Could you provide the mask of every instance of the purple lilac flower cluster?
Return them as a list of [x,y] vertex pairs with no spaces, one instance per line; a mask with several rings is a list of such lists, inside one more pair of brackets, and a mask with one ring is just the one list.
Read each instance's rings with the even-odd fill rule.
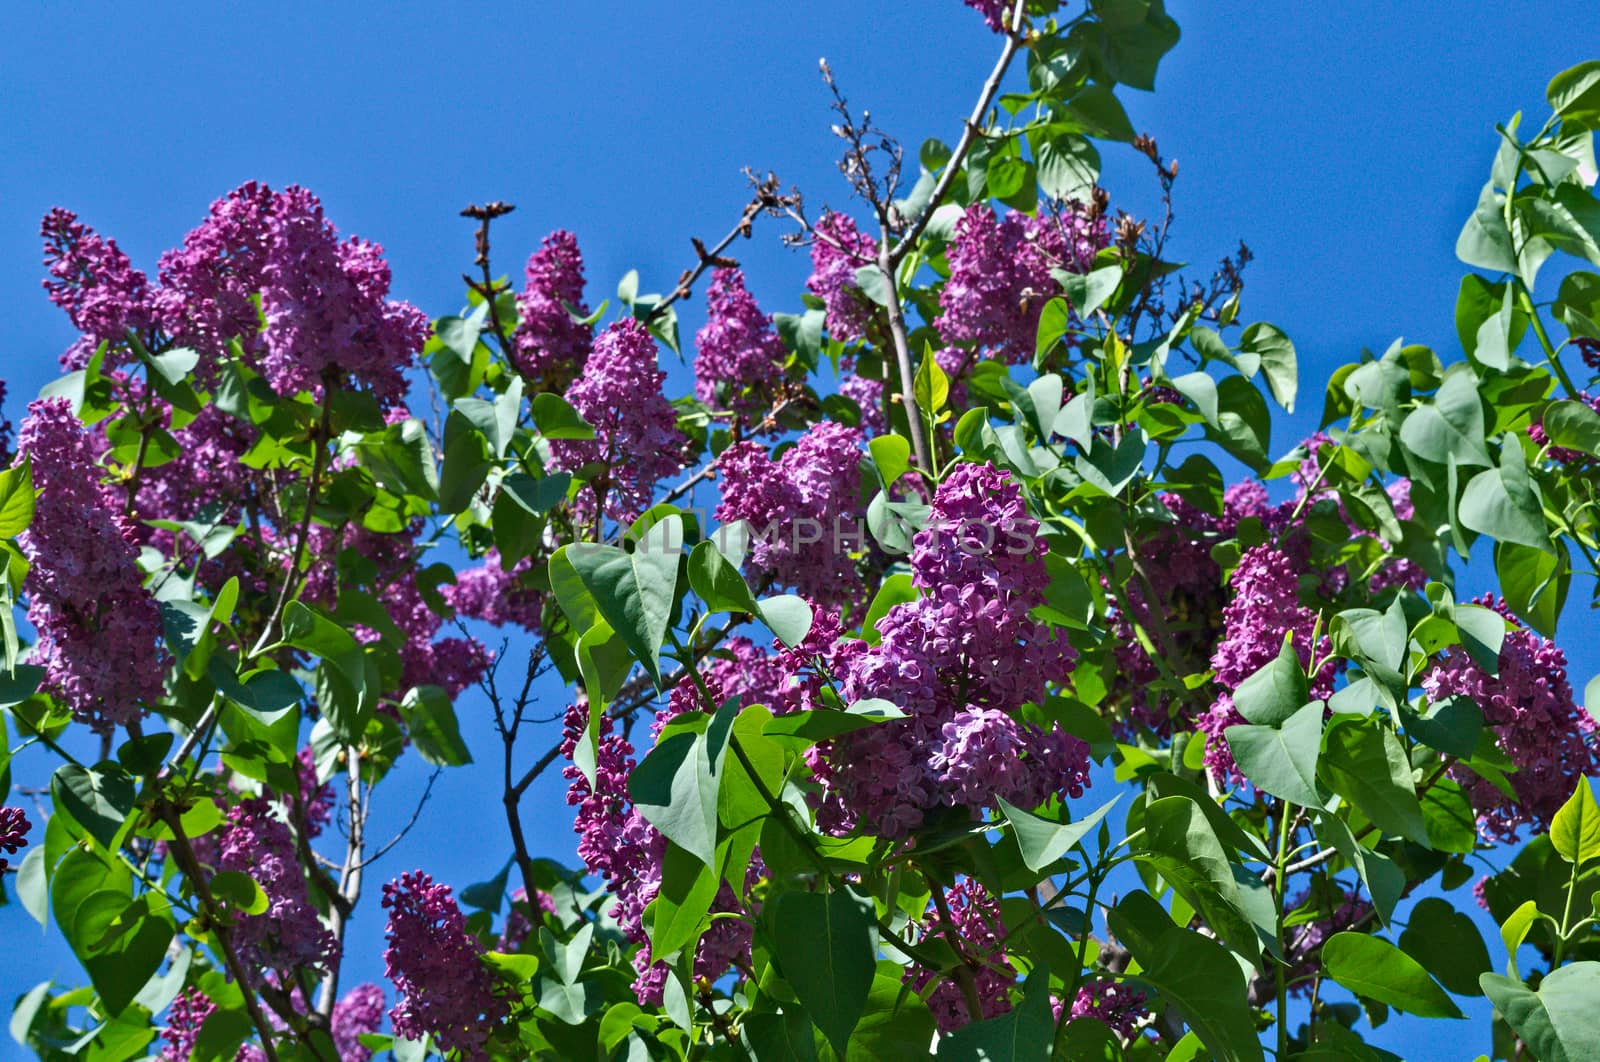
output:
[[229,811],[229,825],[219,841],[217,869],[246,874],[259,884],[269,904],[263,913],[240,915],[234,931],[234,944],[244,965],[258,977],[265,977],[268,971],[291,971],[304,968],[329,969],[338,963],[340,947],[332,932],[324,925],[310,899],[290,828],[277,814],[273,804],[262,797],[242,801]]
[[724,525],[740,519],[748,522],[752,538],[746,572],[757,582],[769,579],[826,605],[839,605],[860,582],[850,552],[861,546],[860,464],[862,436],[859,430],[828,421],[812,426],[775,462],[761,445],[748,441],[735,443],[717,457],[716,467],[722,481],[722,497],[714,516]]
[[[964,878],[946,891],[945,898],[951,917],[947,926],[936,905],[930,905],[918,934],[923,941],[948,940],[951,932],[958,938],[982,1008],[981,1019],[993,1018],[1011,1011],[1009,991],[1018,973],[1005,955],[1001,934],[1003,927],[998,902],[976,879]],[[903,981],[921,994],[931,982],[939,982],[925,997],[941,1032],[950,1033],[976,1019],[969,1012],[964,993],[955,981],[936,971],[914,965],[905,972]]]
[[980,13],[991,30],[998,32],[1006,32],[1006,22],[1014,5],[1010,0],[963,0],[964,4]]
[[[1543,833],[1581,778],[1600,773],[1600,738],[1594,718],[1576,703],[1567,675],[1567,657],[1553,642],[1519,626],[1506,634],[1498,659],[1498,674],[1490,675],[1462,649],[1451,647],[1420,683],[1431,701],[1463,695],[1477,704],[1499,747],[1516,769],[1507,776],[1515,797],[1508,796],[1493,783],[1463,768],[1451,768],[1451,776],[1465,788],[1478,815],[1479,832],[1487,841],[1515,842],[1524,826]],[[1487,597],[1479,603],[1499,605]]]
[[582,298],[585,281],[583,260],[574,235],[559,229],[544,238],[540,248],[531,255],[525,267],[525,287],[516,299],[520,320],[514,334],[512,359],[517,370],[543,390],[560,392],[579,374],[589,353],[593,337],[592,327],[579,321],[590,313]]
[[551,441],[552,469],[575,471],[592,462],[601,462],[608,468],[574,504],[577,519],[593,520],[598,502],[606,516],[621,523],[629,522],[650,505],[655,485],[683,467],[685,446],[676,426],[676,413],[660,390],[666,374],[658,368],[656,344],[643,325],[631,318],[611,324],[597,337],[580,379],[567,391],[567,401],[596,430],[594,439]]
[[[369,982],[353,988],[335,1002],[329,1020],[329,1031],[339,1062],[369,1062],[373,1050],[360,1042],[361,1035],[375,1033],[382,1024],[385,1000],[383,990]],[[259,1045],[247,1043],[241,1046],[234,1058],[234,1062],[267,1062],[267,1055]],[[288,994],[290,1004],[302,1015],[311,1011],[304,994],[297,985]],[[287,1027],[275,1011],[267,1011],[267,1019],[276,1030],[283,1031]],[[210,1008],[211,1001],[202,994],[195,993]],[[175,1057],[184,1060],[191,1058],[187,1053]]]
[[857,375],[853,373],[844,377],[839,384],[839,393],[855,402],[861,410],[860,426],[866,433],[877,434],[886,430],[884,407],[885,384],[883,380]]
[[65,369],[80,369],[86,365],[101,342],[115,346],[117,353],[109,353],[105,369],[115,368],[129,357],[123,344],[129,331],[145,334],[162,319],[145,274],[135,268],[113,240],[105,239],[80,222],[73,212],[55,207],[44,216],[40,233],[44,240],[44,262],[49,277],[43,283],[51,302],[67,313],[74,327],[84,334],[60,359]]
[[[570,782],[567,801],[579,809],[573,826],[579,836],[578,853],[591,873],[601,876],[616,902],[611,913],[631,941],[642,946],[633,958],[638,976],[632,988],[642,1004],[659,1005],[670,968],[666,962],[651,963],[643,913],[659,890],[668,841],[633,808],[626,783],[635,765],[632,744],[614,732],[611,719],[601,718],[595,782],[593,787],[574,764],[563,769]],[[784,669],[745,638],[731,638],[724,653],[707,662],[702,680],[718,705],[731,696],[746,704],[769,700],[769,692],[782,680]],[[694,979],[707,984],[719,979],[734,962],[749,958],[753,928],[744,919],[717,919],[701,938],[694,953]],[[672,689],[668,704],[657,713],[651,730],[657,735],[670,719],[685,712],[705,710],[697,687],[687,678]],[[562,752],[570,761],[586,727],[587,707],[579,705],[568,708]],[[748,912],[739,895],[724,881],[711,905],[712,913]],[[766,871],[756,851],[747,868],[743,891],[746,896]]]
[[[0,850],[7,855],[14,855],[19,849],[27,844],[27,836],[31,829],[31,824],[23,808],[15,807],[0,807]],[[4,855],[0,855],[0,873],[4,873],[10,866]]]
[[743,271],[733,268],[719,268],[714,272],[707,297],[707,323],[696,333],[695,394],[700,401],[717,410],[730,410],[743,422],[760,416],[773,405],[783,378],[787,350],[774,330],[771,316],[763,313],[746,287]]
[[[1259,545],[1244,552],[1232,576],[1233,597],[1224,610],[1224,631],[1211,660],[1216,682],[1223,692],[1208,712],[1198,718],[1197,727],[1207,735],[1205,763],[1217,779],[1237,784],[1243,783],[1225,736],[1226,728],[1246,722],[1233,703],[1231,694],[1243,681],[1278,655],[1287,635],[1292,635],[1294,647],[1303,666],[1310,667],[1315,613],[1299,604],[1298,587],[1299,566],[1273,545]],[[1326,666],[1311,676],[1311,697],[1324,699],[1331,696],[1334,675]]]
[[532,912],[541,923],[544,915],[556,915],[556,906],[554,900],[549,894],[541,890],[535,890],[532,902],[528,900],[526,889],[519,886],[512,894],[510,911],[495,950],[502,952],[517,952],[536,924],[524,911]]
[[187,235],[181,248],[163,254],[160,264],[161,290],[156,297],[164,312],[164,323],[175,340],[215,357],[230,339],[238,338],[246,355],[280,395],[316,388],[329,378],[365,385],[386,403],[399,403],[405,392],[404,370],[414,362],[430,332],[427,317],[413,305],[388,299],[392,275],[379,245],[354,237],[342,240],[314,194],[296,185],[277,191],[252,181],[214,203],[206,220]]
[[[454,636],[436,638],[444,620],[426,601],[415,579],[416,537],[423,527],[418,521],[399,533],[377,533],[351,523],[339,528],[311,525],[309,556],[334,562],[343,552],[358,558],[372,569],[376,598],[404,641],[398,649],[402,665],[398,693],[415,685],[437,685],[453,697],[478,681],[492,659],[490,651],[475,638]],[[337,563],[312,564],[300,598],[332,610],[338,600]],[[360,625],[354,632],[364,644],[379,641],[383,632]],[[286,566],[292,558],[292,550],[286,551],[280,562]]]
[[167,1016],[167,1025],[159,1035],[166,1043],[158,1057],[163,1062],[190,1062],[203,1023],[217,1009],[212,1000],[197,988],[191,986],[179,994],[170,1005]]
[[846,343],[855,342],[864,338],[872,315],[872,306],[860,289],[856,275],[858,269],[876,262],[878,251],[877,240],[860,232],[851,217],[830,211],[823,214],[814,227],[814,237],[811,248],[812,273],[807,282],[808,292],[824,301],[826,327],[834,338]]
[[[1122,1042],[1133,1038],[1139,1024],[1148,1014],[1145,994],[1140,990],[1111,979],[1097,978],[1081,986],[1075,994],[1068,1015],[1071,1020],[1087,1018],[1103,1022]],[[1053,1001],[1053,1008],[1059,1021],[1061,1004]]]
[[1015,483],[990,465],[959,465],[937,489],[926,529],[915,535],[910,562],[919,598],[893,606],[878,623],[879,643],[843,639],[827,650],[829,671],[837,677],[846,703],[880,697],[898,706],[908,716],[814,746],[807,756],[821,788],[817,825],[839,835],[861,827],[888,837],[901,837],[922,827],[930,813],[956,807],[975,817],[999,798],[1030,809],[1055,796],[1078,796],[1087,782],[1088,751],[1085,743],[1054,726],[1048,730],[1016,718],[1018,708],[1042,698],[1047,682],[1062,679],[1072,667],[1074,652],[1053,630],[1027,615],[1043,598],[1045,545]]
[[484,555],[483,564],[457,571],[455,583],[441,588],[441,594],[458,616],[480,620],[496,626],[515,625],[534,634],[539,630],[543,599],[541,592],[525,586],[524,579],[533,568],[531,558],[524,558],[507,569],[498,550],[492,548]]
[[44,687],[71,709],[75,718],[104,732],[138,717],[161,692],[165,661],[158,608],[144,587],[134,551],[112,492],[102,487],[91,441],[64,398],[33,401],[18,437],[18,459],[31,461],[34,482],[40,486],[33,522],[19,539],[30,566],[24,586],[28,619],[38,635],[31,658],[45,669]]
[[414,870],[383,886],[382,907],[388,911],[385,959],[386,975],[395,986],[400,998],[388,1014],[397,1035],[418,1039],[431,1034],[441,1049],[459,1051],[461,1058],[476,1061],[488,1058],[485,1048],[489,1038],[508,1013],[506,1001],[497,993],[493,975],[480,960],[485,950],[480,942],[467,932],[464,917],[448,886],[434,882],[430,875]]
[[1086,272],[1098,250],[1109,242],[1104,222],[1073,204],[1061,215],[1047,212],[1034,217],[1014,210],[1000,219],[986,203],[975,203],[957,223],[947,254],[951,272],[940,296],[941,313],[934,325],[948,343],[984,347],[994,357],[1013,363],[1027,362],[1034,356],[1040,314],[1047,301],[1061,290],[1051,271]]

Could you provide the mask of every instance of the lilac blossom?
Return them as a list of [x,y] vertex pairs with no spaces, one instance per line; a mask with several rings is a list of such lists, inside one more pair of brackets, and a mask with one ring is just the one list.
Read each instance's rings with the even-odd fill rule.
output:
[[498,550],[492,547],[485,555],[481,565],[457,571],[455,583],[441,587],[441,594],[459,616],[480,620],[496,626],[515,625],[535,634],[539,629],[544,595],[524,585],[524,578],[532,569],[532,559],[524,558],[507,569]]
[[[1224,631],[1211,660],[1216,682],[1222,692],[1209,711],[1199,717],[1196,725],[1208,736],[1204,763],[1218,779],[1238,784],[1243,781],[1225,736],[1228,727],[1246,722],[1233,703],[1231,694],[1244,680],[1280,654],[1286,635],[1292,635],[1294,647],[1304,667],[1310,665],[1315,614],[1298,603],[1298,568],[1289,557],[1272,545],[1259,545],[1244,552],[1232,576],[1233,598],[1223,610]],[[1333,674],[1326,666],[1311,676],[1311,697],[1325,700],[1332,692]]]
[[1450,773],[1465,789],[1478,815],[1478,830],[1485,840],[1513,843],[1526,825],[1535,833],[1545,831],[1580,779],[1600,772],[1600,744],[1594,718],[1576,703],[1567,675],[1567,657],[1554,643],[1520,626],[1506,634],[1498,659],[1498,675],[1490,675],[1462,649],[1451,647],[1420,683],[1430,701],[1463,695],[1477,704],[1497,744],[1516,769],[1506,776],[1515,797],[1508,796],[1492,782],[1463,767],[1452,767]]
[[46,214],[41,225],[48,277],[43,283],[51,302],[66,312],[74,327],[84,335],[61,359],[64,369],[83,369],[101,341],[110,344],[104,369],[111,369],[131,359],[126,342],[127,332],[147,333],[161,319],[146,274],[134,268],[113,240],[107,240],[79,222],[74,213],[58,207]]
[[159,1036],[167,1042],[158,1057],[163,1062],[190,1062],[201,1030],[206,1020],[217,1008],[211,999],[197,988],[192,986],[185,989],[173,1000],[168,1011],[168,1023]]
[[28,618],[38,635],[31,658],[45,669],[42,687],[71,709],[75,718],[104,733],[137,717],[161,694],[165,661],[158,608],[143,585],[126,524],[117,509],[113,492],[102,487],[90,440],[64,398],[33,401],[18,437],[19,458],[31,461],[34,482],[40,486],[34,518],[19,540],[30,566],[24,586]]
[[246,874],[258,883],[267,899],[267,909],[259,914],[240,914],[232,939],[244,967],[259,979],[270,970],[329,969],[338,962],[340,947],[332,932],[322,923],[315,907],[311,903],[291,831],[265,798],[243,800],[230,811],[228,829],[220,836],[217,869]]
[[518,371],[545,390],[560,392],[579,374],[589,353],[593,335],[592,328],[573,317],[588,317],[589,311],[582,298],[585,281],[583,260],[574,235],[559,229],[546,236],[539,249],[530,256],[525,269],[525,287],[516,299],[520,320],[514,334],[512,361]]
[[848,344],[863,339],[872,315],[872,306],[860,289],[856,276],[857,269],[876,263],[878,252],[877,242],[871,237],[859,232],[853,218],[830,211],[824,213],[815,226],[815,234],[811,247],[812,274],[807,281],[808,292],[824,301],[825,323],[832,337]]
[[[1003,927],[998,902],[976,879],[964,878],[946,891],[945,898],[951,915],[948,927],[936,904],[929,907],[918,935],[922,941],[947,940],[951,930],[959,940],[961,950],[967,958],[984,1019],[1000,1016],[1012,1010],[1009,991],[1018,973],[1005,954],[1000,934]],[[915,990],[922,993],[931,982],[939,982],[926,997],[941,1032],[948,1034],[976,1019],[971,1015],[963,992],[954,979],[915,964],[907,970],[903,981]]]
[[485,952],[480,942],[466,931],[465,919],[448,886],[437,884],[424,872],[414,870],[383,886],[382,907],[388,911],[385,958],[386,974],[400,995],[389,1016],[396,1034],[416,1040],[431,1034],[441,1049],[459,1051],[462,1058],[477,1062],[488,1057],[485,1047],[496,1026],[507,1016],[507,1002],[497,993],[493,975],[480,959]]
[[[1133,1037],[1140,1023],[1148,1013],[1145,994],[1136,988],[1108,978],[1095,978],[1079,987],[1072,1002],[1068,1016],[1072,1020],[1087,1018],[1099,1021],[1112,1030],[1119,1040],[1126,1041]],[[1054,1007],[1059,1021],[1059,1003]]]
[[541,923],[544,915],[556,915],[556,907],[553,898],[542,890],[535,890],[533,901],[529,902],[525,888],[519,886],[512,894],[510,911],[495,950],[502,952],[517,952],[535,924],[524,911],[531,911]]
[[736,443],[719,455],[716,465],[724,488],[715,516],[719,522],[747,521],[751,535],[747,572],[756,580],[771,579],[817,601],[830,604],[841,602],[860,584],[850,552],[862,546],[860,492],[861,432],[829,421],[814,425],[775,462],[760,445],[747,441]]
[[649,506],[653,490],[661,480],[684,466],[684,442],[676,427],[676,413],[660,390],[666,374],[658,368],[655,342],[641,323],[631,318],[611,324],[596,340],[580,379],[566,392],[569,403],[596,430],[594,439],[551,441],[552,469],[574,472],[595,461],[606,467],[574,504],[579,520],[594,519],[596,497],[602,500],[604,514],[620,523],[627,523]]
[[846,703],[875,698],[895,703],[907,716],[814,746],[806,755],[821,788],[816,821],[823,831],[843,834],[860,827],[899,838],[922,827],[930,814],[947,806],[977,817],[999,797],[1030,809],[1055,796],[1080,796],[1087,780],[1088,746],[1060,730],[1021,722],[1012,713],[1043,698],[1047,684],[1061,679],[1072,667],[1073,651],[1054,631],[1027,614],[1042,601],[1047,577],[1041,557],[1045,545],[1014,481],[991,466],[964,464],[954,469],[936,491],[926,529],[915,535],[910,561],[919,598],[893,606],[877,624],[880,640],[875,646],[847,638],[822,651]]
[[1007,362],[1024,363],[1034,356],[1040,315],[1046,302],[1061,290],[1051,271],[1085,272],[1106,240],[1105,226],[1073,205],[1063,218],[1049,212],[1036,217],[1013,211],[1000,218],[986,203],[975,203],[957,223],[947,254],[951,273],[940,295],[941,314],[934,324],[947,343],[976,346]]
[[707,297],[707,322],[696,334],[695,393],[698,399],[715,410],[731,410],[741,421],[758,417],[773,405],[782,384],[787,351],[773,328],[772,317],[762,312],[747,289],[742,270],[719,267],[713,274]]
[[341,1062],[367,1062],[372,1056],[372,1050],[360,1042],[360,1035],[376,1033],[382,1023],[385,1001],[384,991],[375,984],[365,983],[353,988],[335,1003],[331,1016],[330,1031]]
[[998,32],[1006,32],[1006,23],[1014,6],[1013,0],[963,0],[965,5],[979,12],[991,30]]
[[328,379],[365,385],[383,402],[398,403],[405,394],[404,370],[413,364],[430,332],[426,315],[410,304],[388,299],[392,275],[379,245],[354,237],[341,240],[315,194],[295,185],[278,192],[250,182],[214,203],[206,220],[186,236],[183,246],[162,256],[160,301],[175,338],[215,358],[230,339],[238,338],[245,355],[280,395],[318,388]]
[[[17,807],[0,807],[0,850],[7,855],[13,855],[27,844],[27,836],[31,829],[31,825],[23,808]],[[9,862],[4,856],[0,856],[0,874],[8,870]]]
[[885,389],[884,381],[851,373],[839,382],[839,393],[849,398],[857,404],[861,411],[860,427],[866,432],[877,435],[887,429],[883,405]]

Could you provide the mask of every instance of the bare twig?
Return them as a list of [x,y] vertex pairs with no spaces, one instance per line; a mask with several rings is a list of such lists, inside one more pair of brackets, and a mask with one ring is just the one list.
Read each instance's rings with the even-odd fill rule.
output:
[[916,218],[911,221],[904,234],[887,255],[890,266],[897,266],[916,244],[934,213],[943,202],[960,171],[964,158],[981,134],[986,115],[992,104],[1007,70],[1023,42],[1021,22],[1027,0],[1017,0],[1012,10],[1001,53],[980,92],[977,102],[964,124],[963,131],[927,202]]

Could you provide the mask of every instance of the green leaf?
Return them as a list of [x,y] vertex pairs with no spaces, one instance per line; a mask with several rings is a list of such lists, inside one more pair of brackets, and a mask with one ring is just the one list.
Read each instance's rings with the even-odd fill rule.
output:
[[76,764],[64,764],[55,771],[51,783],[51,795],[56,807],[64,811],[108,851],[114,851],[116,838],[134,805],[135,793],[133,781],[119,765],[107,762],[89,770]]
[[1554,552],[1507,542],[1496,542],[1494,557],[1496,573],[1508,608],[1545,637],[1554,637],[1571,582],[1572,568],[1569,553],[1564,542],[1558,541]]
[[883,699],[866,699],[851,704],[845,711],[826,709],[795,712],[776,717],[762,729],[765,734],[775,737],[799,737],[811,742],[821,741],[891,720],[905,718],[906,713],[897,706]]
[[902,436],[890,433],[876,436],[869,441],[868,447],[882,486],[887,490],[893,487],[911,467],[910,455],[911,449],[910,443]]
[[1246,328],[1241,337],[1241,353],[1252,354],[1257,356],[1273,397],[1286,412],[1293,412],[1297,389],[1297,358],[1294,346],[1285,334],[1275,326],[1264,322],[1258,322]]
[[1151,801],[1145,807],[1143,847],[1147,850],[1136,858],[1154,867],[1228,946],[1258,967],[1263,946],[1277,948],[1276,910],[1269,887],[1255,874],[1240,868],[1218,839],[1200,805],[1188,796],[1172,796]]
[[1030,870],[1041,871],[1052,865],[1092,830],[1120,799],[1120,794],[1090,814],[1072,823],[1063,824],[1046,819],[1014,806],[1000,798],[996,798],[1000,810],[1010,824],[1022,854],[1023,861]]
[[662,681],[659,665],[659,652],[670,622],[682,542],[681,517],[671,515],[651,529],[651,534],[630,553],[617,546],[578,542],[560,550],[592,598],[600,614],[621,637],[659,688]]
[[1492,463],[1484,444],[1485,422],[1478,381],[1470,366],[1460,365],[1447,372],[1431,404],[1419,406],[1407,415],[1401,425],[1400,440],[1408,450],[1429,461],[1444,465],[1452,459],[1460,466],[1487,466]]
[[[118,893],[93,893],[78,911],[73,931],[80,942],[76,949],[108,1015],[114,1017],[124,1012],[159,969],[175,934],[175,927],[168,916],[150,912],[150,900],[144,896],[121,907],[108,925],[104,922],[108,908],[93,902],[99,897],[116,898]],[[85,937],[98,930],[104,942],[90,948],[87,954],[81,947]]]
[[1327,974],[1350,991],[1420,1017],[1461,1019],[1465,1017],[1450,998],[1416,960],[1382,938],[1359,932],[1339,932],[1323,945],[1322,957]]
[[691,552],[688,564],[688,573],[691,589],[701,598],[709,612],[737,612],[754,613],[758,607],[749,586],[737,567],[728,561],[712,541],[708,540],[697,544]]
[[856,285],[865,297],[879,306],[887,306],[893,295],[893,289],[888,278],[876,264],[870,264],[856,268],[855,273]]
[[1171,773],[1158,772],[1145,776],[1148,798],[1154,800],[1175,796],[1188,796],[1206,815],[1214,832],[1225,848],[1245,852],[1266,862],[1271,860],[1271,854],[1266,845],[1260,838],[1244,829],[1197,783]]
[[494,464],[489,438],[458,410],[452,410],[446,418],[443,443],[444,459],[439,475],[438,497],[441,511],[450,514],[460,513],[468,507],[484,483]]
[[875,921],[871,912],[871,901],[863,901],[842,887],[824,893],[787,892],[770,901],[767,921],[775,958],[786,980],[819,1029],[842,1057],[851,1035],[863,1015],[875,974]]
[[461,766],[472,762],[471,756],[461,736],[453,704],[447,692],[439,686],[425,685],[408,689],[401,704],[401,712],[409,734],[419,753],[426,762],[438,766]]
[[1506,228],[1502,197],[1491,182],[1483,186],[1477,203],[1458,237],[1455,250],[1458,258],[1465,264],[1496,273],[1517,273],[1519,267],[1510,232]]
[[1552,445],[1580,451],[1595,456],[1600,456],[1600,415],[1585,403],[1569,400],[1558,400],[1545,407],[1542,419],[1543,427]]
[[933,417],[945,408],[949,393],[949,379],[935,357],[930,346],[925,351],[914,380],[913,391],[918,408],[924,416]]
[[1215,940],[1176,925],[1158,903],[1145,892],[1135,892],[1125,897],[1106,917],[1111,932],[1125,945],[1142,967],[1140,978],[1152,984],[1178,1012],[1219,1062],[1261,1062],[1263,1054],[1246,997],[1245,975],[1233,955]]
[[[873,980],[865,1010],[851,1037],[847,1058],[887,1059],[925,1056],[935,1034],[935,1020],[931,1011],[915,992],[899,978],[879,973]],[[805,1031],[810,1034],[809,1022]]]
[[1557,969],[1546,976],[1536,993],[1520,982],[1497,974],[1485,973],[1480,978],[1481,986],[1500,1014],[1539,1062],[1581,1062],[1600,1057],[1600,1008],[1594,1007],[1594,1000],[1600,996],[1600,962],[1582,961]]
[[32,477],[31,458],[25,457],[20,464],[0,472],[0,538],[13,538],[22,533],[30,524],[34,516],[36,493]]
[[1018,1007],[999,1017],[971,1023],[940,1039],[936,1055],[937,1059],[955,1062],[1048,1062],[1052,1057],[1055,1023],[1050,1004],[1048,971],[1037,966],[1023,983],[1023,999]]
[[547,439],[563,439],[580,440],[593,439],[595,435],[593,427],[562,397],[553,393],[545,392],[534,396],[531,405],[534,421],[540,432]]
[[695,944],[709,924],[708,912],[721,884],[721,876],[713,868],[678,846],[669,843],[661,864],[661,880],[659,890],[650,907],[650,953],[652,961],[659,961]]
[[1393,732],[1375,718],[1337,720],[1326,732],[1318,772],[1331,790],[1352,803],[1387,835],[1399,835],[1426,846],[1429,838],[1412,779],[1410,763],[1403,748]]
[[780,1013],[754,1012],[747,1014],[743,1022],[749,1044],[754,1052],[757,1062],[815,1062],[818,1056],[812,1023],[799,1005],[786,1003]]
[[1529,899],[1520,904],[1506,919],[1500,926],[1500,935],[1508,956],[1508,967],[1514,976],[1518,971],[1516,957],[1530,930],[1540,916],[1537,900]]
[[1248,722],[1266,726],[1280,726],[1298,712],[1309,700],[1306,675],[1291,638],[1286,636],[1276,657],[1243,680],[1233,695],[1234,705]]
[[236,871],[222,871],[212,877],[210,887],[214,896],[241,914],[257,915],[267,911],[269,901],[262,887],[248,874]]
[[1324,705],[1320,702],[1313,702],[1304,706],[1280,727],[1253,725],[1238,725],[1227,728],[1225,737],[1240,769],[1251,783],[1263,791],[1301,806],[1320,807],[1325,803],[1316,786],[1316,769],[1321,742]]
[[1232,455],[1255,471],[1266,467],[1270,442],[1271,418],[1265,400],[1255,386],[1242,376],[1228,376],[1218,382],[1218,427],[1207,432]]
[[1417,903],[1409,915],[1407,925],[1399,940],[1400,948],[1434,973],[1445,987],[1454,993],[1474,996],[1482,994],[1478,976],[1492,969],[1489,953],[1473,920],[1439,897],[1427,897]]
[[791,648],[797,647],[805,638],[810,629],[813,617],[810,605],[801,596],[785,594],[760,600],[758,613],[762,621],[783,643]]
[[1600,60],[1589,60],[1570,68],[1555,76],[1547,86],[1547,98],[1556,116],[1564,118],[1589,120],[1600,119]]
[[1354,867],[1365,885],[1380,920],[1387,927],[1394,911],[1406,888],[1406,876],[1387,856],[1359,844],[1347,824],[1335,814],[1321,810],[1318,815],[1321,843],[1335,848],[1343,859]]
[[325,659],[341,658],[360,651],[360,645],[347,630],[326,614],[299,601],[291,601],[285,609],[282,622],[284,643]]
[[1572,795],[1554,816],[1550,830],[1550,839],[1557,852],[1569,863],[1579,866],[1600,855],[1600,805],[1597,805],[1590,780],[1581,776]]
[[705,734],[681,730],[667,733],[628,777],[628,790],[641,815],[671,841],[698,858],[708,866],[714,866],[717,835],[718,794],[722,748],[718,749],[715,763]]
[[[1521,485],[1516,489],[1503,468],[1480,471],[1468,484],[1459,504],[1459,518],[1464,526],[1502,541],[1513,542],[1547,551],[1552,548],[1542,509],[1532,491]],[[1502,448],[1502,457],[1516,449],[1516,442]]]
[[1077,316],[1081,319],[1089,318],[1113,295],[1122,281],[1123,270],[1121,265],[1108,265],[1093,270],[1086,274],[1057,274],[1056,279],[1061,283],[1063,292]]
[[1036,153],[1036,167],[1040,189],[1050,198],[1069,200],[1074,198],[1087,200],[1088,194],[1100,177],[1100,156],[1092,141],[1080,135],[1069,133],[1056,136],[1040,144]]

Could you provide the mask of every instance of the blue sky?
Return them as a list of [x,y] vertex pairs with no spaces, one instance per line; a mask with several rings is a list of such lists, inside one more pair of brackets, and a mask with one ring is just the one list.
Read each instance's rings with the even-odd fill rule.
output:
[[[929,135],[952,140],[997,47],[976,15],[953,0],[911,3],[882,0],[611,2],[581,4],[401,6],[233,5],[5,5],[0,24],[0,284],[10,336],[0,360],[12,420],[49,376],[71,330],[39,289],[38,217],[53,204],[71,207],[147,268],[201,218],[211,200],[245,180],[305,184],[320,194],[338,227],[384,244],[394,268],[396,292],[437,317],[461,303],[460,273],[471,265],[471,229],[456,213],[468,200],[509,199],[519,211],[496,225],[497,267],[515,273],[543,234],[558,226],[576,231],[588,262],[591,304],[610,295],[625,270],[639,268],[645,291],[666,288],[690,259],[689,236],[720,236],[746,199],[741,166],[774,170],[817,205],[846,206],[816,62],[826,55],[853,102],[913,148]],[[1593,40],[1571,32],[1569,4],[1533,3],[1294,4],[1170,2],[1185,38],[1163,66],[1156,95],[1125,94],[1133,118],[1178,163],[1176,252],[1204,268],[1243,238],[1258,256],[1246,275],[1245,317],[1275,321],[1298,344],[1304,408],[1274,433],[1279,451],[1313,428],[1328,371],[1401,335],[1454,359],[1455,236],[1488,172],[1496,123],[1522,107],[1543,118],[1543,88],[1550,75],[1585,58]],[[381,880],[419,864],[458,886],[493,875],[506,856],[496,792],[486,770],[444,774],[411,835],[375,871]],[[0,992],[7,999],[45,977],[77,978],[73,959],[14,907],[0,914],[9,952]],[[807,264],[766,225],[734,249],[768,310],[794,310]],[[1106,183],[1115,205],[1142,215],[1156,206],[1145,163],[1126,149],[1106,148]],[[571,861],[569,819],[556,779],[530,793],[536,848]],[[381,979],[381,923],[374,894],[352,925],[353,977]],[[407,819],[426,776],[414,761],[399,772],[372,832],[384,838]],[[1577,687],[1600,666],[1596,648],[1574,644],[1585,587],[1575,587],[1567,625]],[[460,711],[480,760],[499,754],[484,705],[468,697]],[[1431,1057],[1405,1037],[1417,1027],[1393,1022],[1377,1038],[1411,1058]],[[1456,1059],[1488,1045],[1481,1020],[1467,1046],[1436,1046]],[[686,336],[700,314],[684,309]],[[565,706],[553,690],[546,715]]]

